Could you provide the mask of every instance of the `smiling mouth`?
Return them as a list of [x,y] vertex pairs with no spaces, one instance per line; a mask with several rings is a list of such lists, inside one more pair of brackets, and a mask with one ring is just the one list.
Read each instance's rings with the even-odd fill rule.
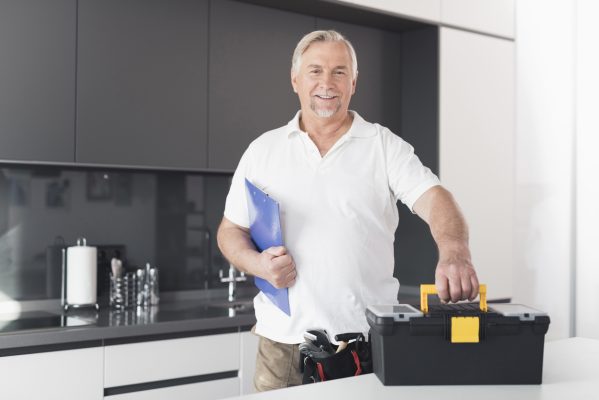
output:
[[320,98],[318,99],[329,100],[337,98],[337,96],[335,96],[319,95],[315,95],[315,97]]

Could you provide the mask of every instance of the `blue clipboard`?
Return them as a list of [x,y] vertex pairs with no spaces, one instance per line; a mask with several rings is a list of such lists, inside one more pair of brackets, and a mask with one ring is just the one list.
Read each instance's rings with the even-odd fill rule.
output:
[[[278,202],[271,198],[247,179],[245,179],[248,208],[250,224],[250,236],[259,251],[262,251],[270,247],[283,245]],[[289,303],[288,288],[277,289],[267,281],[258,277],[254,277],[255,285],[282,311],[290,316],[290,308]]]

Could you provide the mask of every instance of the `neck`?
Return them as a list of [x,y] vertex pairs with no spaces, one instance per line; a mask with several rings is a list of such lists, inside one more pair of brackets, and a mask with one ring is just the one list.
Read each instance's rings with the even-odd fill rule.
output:
[[325,140],[335,139],[341,136],[349,130],[353,117],[351,113],[347,112],[332,116],[328,118],[316,117],[310,117],[311,110],[307,112],[302,111],[299,123],[301,129],[309,134],[313,138],[317,138]]
[[351,126],[353,119],[353,115],[347,111],[343,114],[337,117],[335,116],[328,118],[317,118],[303,117],[306,115],[302,109],[301,117],[299,123],[302,130],[308,133],[309,136],[315,144],[323,157],[340,137],[348,131]]

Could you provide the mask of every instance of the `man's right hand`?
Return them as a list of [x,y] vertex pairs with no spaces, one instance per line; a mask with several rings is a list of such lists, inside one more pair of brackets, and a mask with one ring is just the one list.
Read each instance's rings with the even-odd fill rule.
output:
[[296,270],[293,258],[288,254],[287,249],[283,246],[277,246],[275,247],[271,247],[260,253],[259,258],[260,269],[262,270],[262,277],[272,284],[274,287],[279,289],[293,286],[296,279]]

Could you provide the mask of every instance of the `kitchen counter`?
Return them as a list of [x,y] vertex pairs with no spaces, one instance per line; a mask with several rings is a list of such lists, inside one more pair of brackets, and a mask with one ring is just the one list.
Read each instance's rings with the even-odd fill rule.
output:
[[[158,306],[140,310],[135,308],[119,311],[106,306],[97,311],[93,310],[74,310],[67,313],[61,313],[56,305],[53,310],[23,312],[16,320],[7,320],[0,313],[0,356],[32,353],[46,351],[98,346],[148,340],[223,333],[248,330],[256,323],[252,300],[258,291],[254,286],[238,289],[238,299],[232,305],[226,301],[226,290],[199,291],[187,298],[175,296],[162,300]],[[403,303],[418,304],[419,296],[408,294],[399,295],[399,301]],[[437,298],[430,298],[431,304],[436,304]]]
[[599,391],[599,375],[596,370],[599,363],[599,340],[580,338],[572,338],[545,343],[543,384],[539,385],[438,386],[384,386],[374,374],[370,374],[354,377],[237,397],[237,399],[254,400],[281,399],[292,400],[337,398],[358,400],[373,399],[381,400],[412,399],[420,400],[448,398],[458,398],[462,400],[501,400],[506,399],[521,400],[560,400],[574,396],[578,398],[596,398]]
[[70,311],[66,313],[43,311],[22,313],[17,320],[0,320],[0,356],[12,355],[73,348],[89,347],[157,339],[214,334],[247,330],[256,322],[251,297],[244,297],[231,304],[224,299],[173,300],[145,309],[131,309],[120,311],[104,307],[98,311],[91,309]]

